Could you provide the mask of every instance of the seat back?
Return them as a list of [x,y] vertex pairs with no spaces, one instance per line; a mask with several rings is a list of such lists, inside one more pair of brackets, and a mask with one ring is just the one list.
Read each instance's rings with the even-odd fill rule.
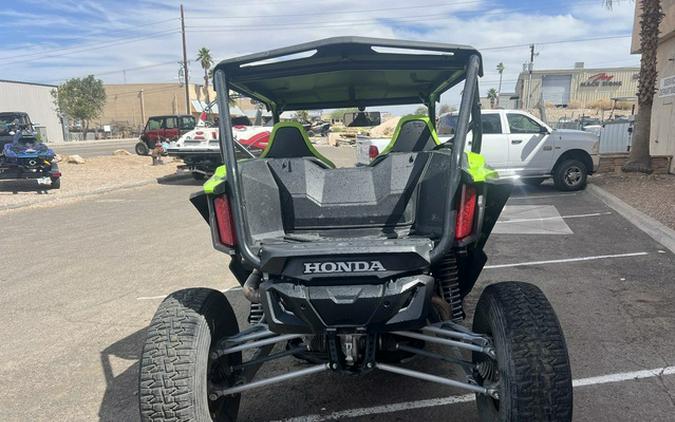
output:
[[267,146],[259,158],[291,158],[314,157],[324,164],[329,168],[334,168],[335,166],[332,162],[318,152],[311,143],[307,134],[303,127],[298,122],[281,122],[274,125]]
[[380,155],[387,154],[393,152],[406,152],[404,153],[427,151],[440,144],[437,134],[431,123],[430,119],[426,116],[420,115],[413,115],[409,116],[405,116],[400,119],[390,142]]

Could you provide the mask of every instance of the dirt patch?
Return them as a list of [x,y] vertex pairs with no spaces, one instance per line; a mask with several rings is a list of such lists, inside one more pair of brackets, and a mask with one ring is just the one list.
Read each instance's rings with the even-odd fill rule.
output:
[[619,175],[598,175],[592,177],[591,182],[599,186],[622,200],[633,207],[652,217],[671,228],[675,230],[675,175],[652,175],[623,174]]
[[151,166],[151,157],[129,156],[114,156],[86,158],[84,164],[71,164],[64,160],[58,164],[62,173],[61,188],[57,190],[45,190],[45,186],[39,186],[35,180],[0,180],[0,209],[8,207],[23,205],[57,205],[67,202],[76,201],[93,192],[120,187],[155,179],[176,173],[176,163],[170,158],[163,159],[167,164],[159,166]]

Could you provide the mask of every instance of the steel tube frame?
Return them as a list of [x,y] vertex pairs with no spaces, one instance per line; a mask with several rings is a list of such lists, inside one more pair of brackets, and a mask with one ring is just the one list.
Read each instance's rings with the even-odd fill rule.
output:
[[[476,104],[478,96],[478,74],[480,70],[480,55],[474,54],[469,57],[466,67],[464,90],[462,95],[455,138],[451,158],[451,169],[450,180],[446,197],[446,213],[441,238],[430,254],[430,260],[433,265],[446,255],[453,245],[455,213],[448,211],[453,209],[454,200],[461,178],[460,170],[464,155],[464,151],[471,115],[473,114],[474,123],[480,125],[480,108]],[[217,100],[220,116],[219,126],[221,142],[221,151],[226,168],[226,172],[229,190],[229,197],[231,201],[236,233],[239,240],[239,251],[244,259],[255,268],[260,269],[261,261],[259,257],[252,249],[248,239],[248,233],[245,217],[245,204],[242,199],[239,179],[238,166],[236,158],[228,100],[229,87],[226,75],[223,70],[217,69],[214,76],[214,83],[217,93]],[[480,129],[474,134],[476,145],[473,149],[480,149]],[[274,117],[277,122],[279,110],[272,107]]]
[[[441,238],[434,248],[430,253],[430,263],[434,264],[447,255],[453,245],[455,234],[455,223],[456,213],[449,211],[454,209],[453,205],[455,200],[456,193],[461,181],[461,165],[463,161],[467,134],[469,130],[470,119],[474,106],[478,89],[477,79],[480,68],[480,56],[471,54],[466,69],[466,75],[463,94],[461,98],[460,107],[452,150],[451,159],[451,171],[445,205],[446,215],[444,220]],[[480,113],[472,118],[480,125]]]
[[231,346],[249,341],[256,340],[272,336],[276,336],[278,334],[269,330],[266,325],[258,325],[249,328],[245,330],[234,336],[223,339],[223,343],[229,346]]
[[214,80],[217,93],[217,99],[220,117],[219,123],[220,143],[221,151],[226,168],[226,174],[229,187],[229,197],[232,204],[231,208],[234,218],[236,234],[239,241],[238,245],[239,251],[245,260],[249,262],[254,268],[260,268],[261,263],[260,259],[257,255],[251,248],[248,241],[248,232],[244,215],[245,207],[240,194],[240,187],[238,166],[234,144],[228,99],[229,87],[225,73],[221,70],[217,70],[214,76]]
[[434,334],[475,342],[479,341],[483,347],[489,345],[489,340],[483,336],[466,333],[444,329],[433,325],[432,325],[421,328],[423,329],[420,330],[430,332]]
[[260,340],[254,341],[250,343],[242,344],[224,349],[216,352],[217,357],[220,357],[229,354],[246,350],[251,349],[258,348],[262,346],[273,344],[283,341],[301,337],[303,336],[300,334],[286,334]]
[[321,364],[296,371],[268,378],[221,390],[212,390],[209,394],[209,400],[216,400],[220,397],[228,395],[240,393],[249,390],[289,380],[300,377],[314,374],[325,370],[329,370],[328,364]]
[[396,331],[391,333],[393,334],[421,340],[444,345],[483,353],[491,357],[494,357],[494,349],[488,346],[481,346],[443,338],[407,331]]
[[490,393],[487,388],[477,385],[466,383],[445,378],[418,371],[407,369],[387,364],[377,363],[376,368],[384,371],[432,382],[442,384],[448,386],[461,388],[478,393],[489,395]]
[[455,358],[442,355],[438,353],[431,352],[426,350],[404,345],[402,344],[397,345],[397,349],[403,351],[431,358],[458,365],[464,368],[470,368],[472,369],[476,366],[471,362],[460,359]]

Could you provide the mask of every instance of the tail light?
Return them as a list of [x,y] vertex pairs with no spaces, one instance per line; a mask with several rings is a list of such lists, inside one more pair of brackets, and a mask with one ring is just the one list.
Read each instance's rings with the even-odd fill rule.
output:
[[234,225],[229,200],[223,196],[214,198],[214,206],[218,231],[221,243],[229,247],[234,247],[236,244],[236,233],[234,229]]
[[368,154],[371,161],[375,159],[379,154],[379,149],[374,145],[370,145],[369,147]]
[[477,194],[475,188],[469,185],[463,185],[462,187],[459,208],[456,220],[455,236],[458,241],[470,235],[473,231],[474,218],[476,210]]

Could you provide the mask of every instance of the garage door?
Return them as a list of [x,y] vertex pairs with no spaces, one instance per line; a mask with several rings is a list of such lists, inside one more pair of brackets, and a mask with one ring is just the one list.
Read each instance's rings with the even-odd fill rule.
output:
[[557,105],[565,105],[569,104],[571,84],[571,75],[552,75],[543,77],[542,93],[543,99],[545,103],[551,103]]

